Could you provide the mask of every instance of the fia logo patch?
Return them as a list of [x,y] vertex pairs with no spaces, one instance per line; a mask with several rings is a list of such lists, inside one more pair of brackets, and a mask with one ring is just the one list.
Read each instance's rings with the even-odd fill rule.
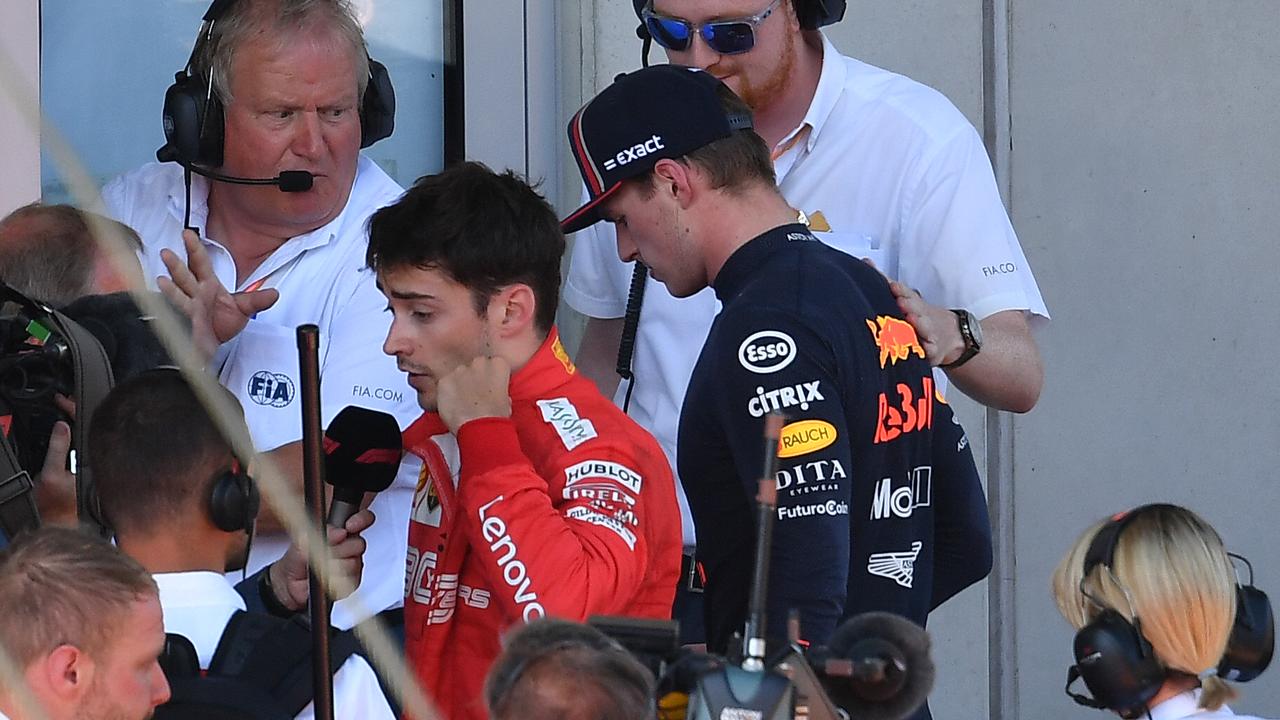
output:
[[247,390],[249,396],[255,403],[260,405],[281,408],[288,406],[292,401],[296,393],[293,381],[286,375],[279,373],[273,373],[265,370],[256,372],[249,380]]

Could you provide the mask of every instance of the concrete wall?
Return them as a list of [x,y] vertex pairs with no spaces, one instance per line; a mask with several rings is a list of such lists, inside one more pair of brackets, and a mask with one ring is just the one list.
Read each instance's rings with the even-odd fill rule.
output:
[[38,30],[39,0],[4,0],[0,5],[0,218],[17,207],[38,199],[40,194],[40,176],[39,127],[32,123],[31,111],[39,96],[39,35]]
[[[1048,364],[1046,389],[1038,410],[1017,426],[1018,648],[1021,717],[1098,717],[1070,706],[1060,692],[1071,636],[1050,605],[1045,581],[1065,546],[1087,523],[1124,506],[1161,498],[1195,507],[1219,528],[1229,546],[1250,557],[1263,587],[1280,593],[1280,562],[1274,553],[1280,486],[1273,480],[1280,452],[1280,415],[1268,361],[1280,350],[1275,314],[1280,292],[1277,280],[1280,171],[1280,81],[1276,80],[1280,3],[1270,0],[1217,3],[1174,0],[1168,2],[1015,0],[1010,48],[1012,216],[1055,319],[1041,341]],[[1280,672],[1274,669],[1245,690],[1235,709],[1274,717],[1280,704]]]

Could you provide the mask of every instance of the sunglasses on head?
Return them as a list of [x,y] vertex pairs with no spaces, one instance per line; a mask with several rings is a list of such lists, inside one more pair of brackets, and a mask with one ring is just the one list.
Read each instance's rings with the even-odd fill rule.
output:
[[641,13],[647,30],[657,43],[666,49],[676,51],[684,51],[690,48],[695,32],[700,33],[708,46],[718,54],[743,54],[752,49],[755,43],[755,28],[777,8],[782,0],[774,0],[762,11],[752,16],[737,19],[717,20],[695,25],[687,20],[660,15],[653,12],[651,0]]

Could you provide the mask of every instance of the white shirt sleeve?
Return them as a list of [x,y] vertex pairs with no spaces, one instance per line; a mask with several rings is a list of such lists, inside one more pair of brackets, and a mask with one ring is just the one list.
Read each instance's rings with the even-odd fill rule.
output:
[[951,139],[933,146],[932,152],[919,160],[919,172],[914,174],[912,189],[905,199],[899,280],[918,290],[932,302],[946,307],[967,308],[981,318],[1008,309],[1028,309],[1034,315],[1048,319],[1048,312],[1003,205],[985,149],[975,130],[966,123]]
[[[363,720],[397,720],[390,707],[371,667],[365,659],[356,654],[347,659],[334,676],[334,685],[333,689],[335,718],[359,718]],[[313,703],[308,705],[296,716],[297,720],[311,720],[315,717]]]
[[[569,272],[562,289],[562,296],[566,303],[576,311],[593,318],[621,318],[625,310],[633,263],[624,263],[618,258],[616,233],[611,223],[599,222],[574,234]],[[584,187],[584,202],[587,193]]]

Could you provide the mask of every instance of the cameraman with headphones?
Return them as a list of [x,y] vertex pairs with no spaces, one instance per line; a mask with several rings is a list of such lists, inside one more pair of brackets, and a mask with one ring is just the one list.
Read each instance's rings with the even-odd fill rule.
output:
[[[174,369],[149,370],[115,387],[99,408],[90,431],[89,456],[94,465],[103,511],[116,531],[117,546],[151,572],[158,587],[166,632],[190,639],[201,671],[207,671],[220,658],[242,657],[224,647],[223,639],[235,622],[248,622],[239,614],[247,605],[223,573],[244,569],[260,500],[254,480],[245,472],[187,381]],[[346,658],[333,677],[334,718],[395,718],[368,663],[357,654]],[[263,590],[273,591],[268,605],[304,607],[307,597],[305,563],[285,561],[271,564]],[[368,527],[371,515],[366,509],[349,519],[345,529],[327,529],[339,572],[351,572],[365,547],[358,533]],[[313,717],[308,693],[291,711],[301,718]],[[281,657],[300,663],[310,657],[294,654]],[[300,633],[309,650],[309,634]],[[291,669],[282,659],[279,670]]]
[[[1067,693],[1080,704],[1116,712],[1123,717],[1159,720],[1238,718],[1225,704],[1237,694],[1225,680],[1248,681],[1258,676],[1271,661],[1274,639],[1273,615],[1267,596],[1251,584],[1239,585],[1232,559],[1248,562],[1227,552],[1217,532],[1194,512],[1178,506],[1155,503],[1122,513],[1087,530],[1059,563],[1052,578],[1053,595],[1061,613],[1075,629],[1075,665],[1070,669]],[[1089,697],[1071,690],[1076,679],[1082,679],[1090,692]]]
[[[144,272],[191,316],[197,343],[212,359],[212,372],[240,400],[256,448],[266,453],[301,487],[302,465],[299,378],[295,328],[305,322],[319,325],[324,425],[346,406],[357,405],[394,414],[404,426],[417,415],[414,396],[392,359],[379,352],[389,324],[384,301],[364,263],[367,217],[402,193],[402,189],[360,150],[392,132],[394,101],[386,69],[368,56],[361,27],[348,0],[215,0],[206,14],[189,61],[164,99],[166,144],[157,154],[158,160],[114,180],[102,193],[111,214],[136,229],[142,238]],[[416,468],[406,468],[398,483],[372,500],[379,522],[369,532],[368,570],[356,595],[334,605],[333,624],[347,629],[373,613],[402,605],[403,556]],[[274,515],[265,512],[250,571],[280,557],[289,542]]]

